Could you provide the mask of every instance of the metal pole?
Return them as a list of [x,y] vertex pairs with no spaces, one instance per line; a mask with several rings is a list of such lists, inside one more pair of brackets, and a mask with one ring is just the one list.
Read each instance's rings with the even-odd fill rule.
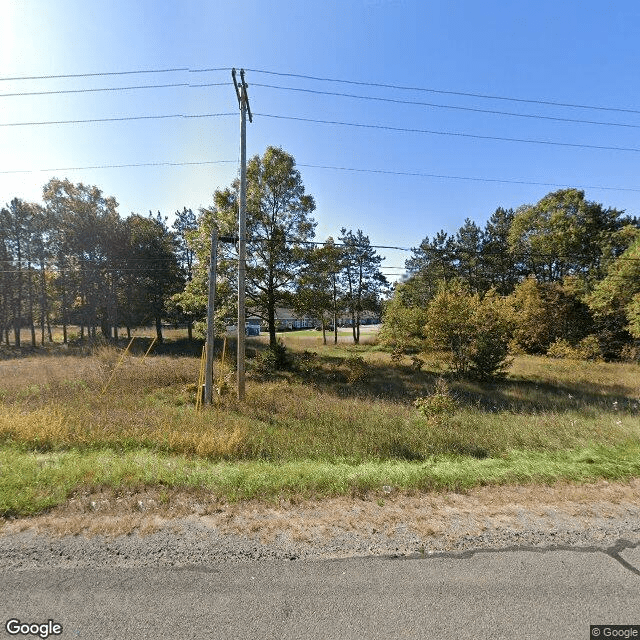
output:
[[240,86],[241,96],[240,104],[241,120],[241,146],[240,161],[241,167],[240,186],[239,221],[239,243],[238,282],[237,364],[237,396],[240,401],[244,400],[245,394],[245,282],[246,256],[246,88],[243,71],[241,71],[242,82]]
[[212,401],[213,372],[214,352],[214,321],[215,305],[216,283],[217,250],[218,236],[217,227],[214,222],[211,238],[211,252],[209,276],[208,308],[207,319],[206,352],[205,375],[204,404],[210,405]]

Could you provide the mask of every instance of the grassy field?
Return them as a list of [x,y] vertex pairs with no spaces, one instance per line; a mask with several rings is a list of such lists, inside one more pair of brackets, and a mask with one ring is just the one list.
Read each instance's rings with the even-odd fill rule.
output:
[[[640,475],[640,365],[592,363],[517,356],[507,378],[490,384],[450,378],[435,355],[417,372],[410,361],[391,362],[389,355],[370,345],[318,345],[318,332],[286,333],[284,342],[297,354],[290,371],[273,372],[266,369],[259,355],[264,341],[250,342],[247,353],[259,356],[249,363],[246,401],[240,404],[231,392],[220,395],[215,406],[196,413],[195,402],[200,345],[180,341],[164,345],[144,360],[144,339],[124,361],[105,390],[123,350],[107,347],[57,349],[0,360],[0,515],[28,515],[64,501],[74,492],[106,486],[125,489],[154,485],[170,487],[204,487],[224,499],[333,495],[382,491],[385,486],[410,491],[465,488],[485,484],[622,479]],[[234,382],[228,365],[222,372],[223,388]],[[423,413],[413,404],[422,397]]]

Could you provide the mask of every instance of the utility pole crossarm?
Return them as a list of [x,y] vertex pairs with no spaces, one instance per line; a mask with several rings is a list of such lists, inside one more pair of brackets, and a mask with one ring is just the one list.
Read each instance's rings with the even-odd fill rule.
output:
[[242,97],[245,103],[250,123],[252,123],[252,117],[247,90],[248,86],[245,81],[244,74],[244,69],[241,69],[240,74],[241,79],[242,83]]
[[242,107],[242,101],[240,88],[237,81],[236,74],[236,70],[234,67],[232,70],[232,76],[238,101],[239,108],[241,109]]

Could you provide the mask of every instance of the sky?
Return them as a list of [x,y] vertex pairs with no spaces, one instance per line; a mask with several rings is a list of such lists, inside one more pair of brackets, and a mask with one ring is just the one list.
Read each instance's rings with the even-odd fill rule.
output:
[[[0,0],[0,205],[15,197],[41,203],[43,185],[54,176],[96,186],[118,201],[120,214],[160,212],[171,220],[174,211],[211,205],[214,190],[228,186],[239,172],[239,112],[229,68],[244,68],[253,122],[247,124],[247,156],[263,153],[270,144],[293,154],[307,191],[316,199],[317,240],[338,236],[340,228],[362,229],[374,245],[413,248],[442,229],[453,235],[468,217],[482,226],[496,209],[532,204],[562,186],[583,188],[588,199],[640,216],[640,86],[636,78],[640,62],[640,4],[632,0],[605,1],[403,0],[207,1],[129,0]],[[392,281],[402,274],[407,252],[382,248],[383,270]],[[62,124],[58,121],[132,117],[136,120]],[[11,79],[77,74],[84,77]]]

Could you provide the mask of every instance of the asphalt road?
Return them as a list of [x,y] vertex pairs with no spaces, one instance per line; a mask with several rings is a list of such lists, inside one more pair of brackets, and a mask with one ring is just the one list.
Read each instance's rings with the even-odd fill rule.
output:
[[379,557],[308,561],[250,561],[174,567],[42,567],[0,571],[2,637],[39,637],[7,634],[4,623],[13,618],[25,623],[42,623],[50,619],[62,626],[62,635],[49,637],[132,640],[140,638],[184,639],[193,638],[245,639],[249,638],[318,639],[408,638],[531,639],[589,639],[589,624],[640,624],[640,546],[621,542],[610,548],[503,550],[428,555],[405,558]]

